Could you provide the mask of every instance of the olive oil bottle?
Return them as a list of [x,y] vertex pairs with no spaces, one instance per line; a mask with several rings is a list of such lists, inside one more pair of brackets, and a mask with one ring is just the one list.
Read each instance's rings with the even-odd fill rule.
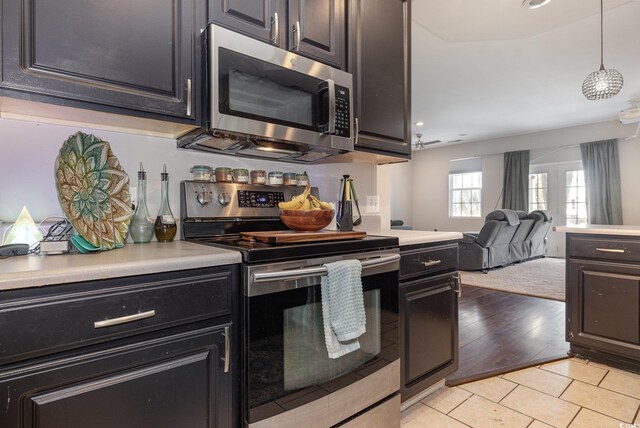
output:
[[154,225],[155,237],[160,242],[168,242],[172,241],[177,231],[177,227],[175,219],[170,208],[168,194],[168,174],[166,170],[166,164],[164,164],[163,171],[161,174],[161,205]]

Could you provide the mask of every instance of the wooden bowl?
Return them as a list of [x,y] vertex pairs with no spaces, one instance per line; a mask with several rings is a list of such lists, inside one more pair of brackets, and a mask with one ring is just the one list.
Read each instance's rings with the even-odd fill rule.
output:
[[294,230],[299,231],[317,231],[325,227],[331,223],[334,215],[334,210],[286,210],[280,209],[280,218],[285,225]]

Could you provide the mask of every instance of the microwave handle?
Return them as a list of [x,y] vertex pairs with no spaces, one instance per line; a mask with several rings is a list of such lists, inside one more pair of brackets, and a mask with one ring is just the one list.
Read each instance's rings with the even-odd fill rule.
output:
[[319,95],[321,96],[323,92],[328,91],[328,124],[321,124],[321,129],[323,129],[322,134],[327,134],[331,135],[335,133],[336,111],[336,100],[335,83],[332,79],[328,79],[324,81],[323,87],[320,91]]

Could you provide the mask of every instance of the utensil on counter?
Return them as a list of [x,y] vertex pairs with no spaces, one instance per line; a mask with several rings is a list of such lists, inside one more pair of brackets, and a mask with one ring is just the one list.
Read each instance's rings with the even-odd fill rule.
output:
[[351,191],[351,187],[349,181],[349,175],[344,175],[342,180],[343,184],[342,186],[343,190],[342,198],[340,203],[341,207],[341,212],[338,225],[339,230],[344,231],[353,231],[353,217],[352,212]]
[[362,218],[360,210],[357,196],[354,184],[353,183],[353,179],[350,178],[349,180],[352,198],[354,204],[356,208],[358,214],[358,218],[357,219],[353,221],[353,226],[359,226],[362,222]]

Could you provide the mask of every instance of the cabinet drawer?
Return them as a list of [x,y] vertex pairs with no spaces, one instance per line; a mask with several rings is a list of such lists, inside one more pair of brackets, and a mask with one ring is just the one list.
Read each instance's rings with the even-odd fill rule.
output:
[[232,309],[232,289],[235,271],[229,268],[180,272],[84,283],[45,287],[39,289],[19,290],[15,293],[5,293],[2,297],[9,297],[0,304],[0,365],[91,344],[230,314]]
[[569,236],[569,248],[568,252],[570,257],[591,258],[624,261],[640,262],[640,240],[631,240],[606,237],[607,238],[577,237]]
[[457,270],[458,266],[458,248],[457,244],[450,245],[417,249],[415,250],[401,251],[400,272],[400,278],[403,279],[425,274],[449,270]]

